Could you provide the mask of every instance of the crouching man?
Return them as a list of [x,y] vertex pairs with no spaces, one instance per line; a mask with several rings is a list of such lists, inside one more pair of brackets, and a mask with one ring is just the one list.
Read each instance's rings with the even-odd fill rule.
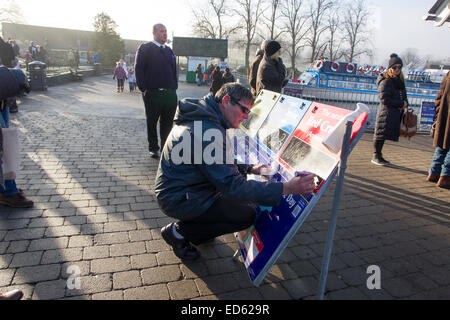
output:
[[248,118],[254,99],[250,91],[238,83],[227,83],[214,96],[210,94],[199,100],[187,99],[180,101],[174,121],[174,125],[164,146],[155,182],[155,192],[159,206],[167,216],[177,219],[177,223],[171,223],[161,229],[162,238],[171,246],[178,257],[185,260],[193,260],[199,258],[199,251],[192,245],[199,245],[218,236],[243,230],[253,225],[256,215],[255,205],[278,206],[283,194],[293,194],[312,193],[314,186],[314,175],[295,177],[286,183],[276,182],[262,182],[246,180],[246,173],[260,174],[265,165],[237,165],[232,158],[226,156],[231,147],[227,142],[226,129],[239,127],[242,121]]

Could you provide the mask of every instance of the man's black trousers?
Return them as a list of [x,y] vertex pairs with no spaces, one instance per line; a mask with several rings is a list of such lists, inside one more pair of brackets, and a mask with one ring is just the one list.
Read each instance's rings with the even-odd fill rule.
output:
[[[143,96],[146,114],[149,151],[162,151],[164,144],[173,126],[173,119],[176,111],[178,100],[175,89],[166,89],[162,90],[156,89],[149,89]],[[159,119],[160,123],[160,131],[161,147],[158,144],[157,124]]]
[[225,199],[221,197],[204,213],[195,219],[191,220],[178,221],[176,225],[177,231],[188,240],[195,245],[198,245],[218,236],[244,230],[251,226],[254,222],[256,215],[255,207],[248,204],[234,200]]

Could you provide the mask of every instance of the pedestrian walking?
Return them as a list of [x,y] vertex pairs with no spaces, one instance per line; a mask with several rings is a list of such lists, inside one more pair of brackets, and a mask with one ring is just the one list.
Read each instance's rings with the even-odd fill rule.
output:
[[235,78],[232,74],[229,68],[227,67],[224,72],[222,76],[222,86],[227,83],[234,82],[235,82]]
[[200,86],[202,85],[203,77],[202,65],[200,64],[199,63],[196,69],[196,75],[197,81],[197,85]]
[[118,93],[123,92],[124,88],[124,83],[127,78],[126,72],[125,71],[122,65],[122,63],[118,62],[117,61],[116,66],[114,73],[113,79],[117,79],[117,91]]
[[13,99],[24,90],[29,92],[29,86],[25,74],[20,70],[7,68],[0,63],[0,124],[2,129],[0,129],[0,165],[0,193],[0,204],[15,208],[28,208],[34,205],[33,201],[26,198],[23,191],[17,187],[16,183],[17,171],[19,167],[17,161],[20,145],[17,130],[16,128],[9,128],[9,112],[10,100]]
[[443,80],[440,87],[440,91],[437,96],[435,102],[435,115],[434,119],[435,123],[435,129],[433,142],[433,146],[436,148],[434,154],[433,159],[431,163],[427,180],[431,182],[437,182],[437,185],[442,188],[450,189],[450,115],[449,111],[450,97],[450,73],[449,71]]
[[256,51],[256,55],[250,66],[249,75],[249,82],[253,96],[256,97],[256,85],[258,69],[261,61],[264,55],[264,51],[266,46],[270,41],[265,39],[262,43],[260,48]]
[[[159,151],[162,149],[173,124],[173,120],[177,107],[178,98],[176,92],[178,85],[178,80],[175,56],[172,50],[165,44],[167,40],[167,28],[162,24],[156,24],[153,28],[153,34],[154,40],[148,43],[142,44],[139,48],[136,55],[135,70],[137,85],[142,93],[145,107],[147,123],[147,131],[150,157],[159,159]],[[158,144],[157,125],[159,119],[160,123],[160,147]]]
[[135,74],[133,68],[130,68],[128,72],[128,81],[129,85],[130,93],[134,91],[135,87]]
[[401,122],[403,111],[407,108],[408,104],[404,77],[402,71],[403,62],[398,55],[394,53],[390,57],[387,70],[383,73],[379,75],[377,81],[380,103],[377,114],[373,142],[374,152],[371,162],[376,165],[385,166],[391,164],[382,155],[382,149],[386,140],[397,141],[399,140]]
[[258,68],[257,78],[256,83],[256,96],[262,90],[264,89],[276,92],[281,93],[281,92],[286,75],[286,68],[283,63],[281,57],[281,45],[276,41],[270,41],[266,46],[263,58]]
[[219,67],[220,66],[215,66],[215,67],[211,74],[211,79],[212,79],[210,87],[210,92],[214,95],[216,94],[218,90],[222,87],[222,73]]

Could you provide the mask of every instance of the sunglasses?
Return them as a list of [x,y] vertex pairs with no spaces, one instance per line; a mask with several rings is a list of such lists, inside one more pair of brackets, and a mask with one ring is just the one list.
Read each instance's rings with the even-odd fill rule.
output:
[[237,100],[230,97],[231,102],[239,106],[241,109],[243,113],[248,114],[252,111],[251,110],[237,101]]
[[394,70],[401,69],[402,69],[402,66],[392,66],[391,68]]

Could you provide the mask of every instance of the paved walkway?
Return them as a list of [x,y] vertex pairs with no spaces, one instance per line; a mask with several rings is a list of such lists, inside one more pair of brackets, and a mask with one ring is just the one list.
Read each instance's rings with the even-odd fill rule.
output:
[[[12,116],[12,123],[20,128],[23,156],[18,184],[35,203],[34,209],[11,209],[0,205],[0,293],[15,288],[23,289],[27,299],[316,299],[316,295],[333,194],[334,184],[330,187],[258,289],[250,283],[242,261],[232,262],[232,254],[238,246],[232,234],[220,237],[210,244],[199,246],[203,257],[195,263],[182,264],[161,238],[159,229],[171,220],[161,214],[154,197],[153,186],[157,162],[148,157],[143,103],[138,93],[115,94],[115,82],[109,77],[87,78],[84,82],[49,88],[45,93],[34,92],[21,103],[19,113]],[[450,299],[450,192],[424,181],[433,150],[430,137],[422,135],[396,143],[386,143],[385,157],[396,165],[392,169],[371,165],[371,134],[365,134],[349,160],[336,237],[327,285],[326,299]],[[367,268],[375,264],[381,269],[381,289],[369,290],[366,285],[368,277]],[[179,97],[201,97],[208,88],[180,83]],[[66,284],[77,284],[72,278],[79,270],[81,289],[69,289]]]

